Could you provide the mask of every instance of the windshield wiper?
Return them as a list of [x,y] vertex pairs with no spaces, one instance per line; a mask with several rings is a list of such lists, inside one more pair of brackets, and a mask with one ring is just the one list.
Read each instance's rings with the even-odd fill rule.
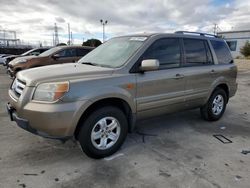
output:
[[83,64],[95,66],[103,67],[110,68],[115,68],[109,65],[101,64],[100,64],[89,62],[81,62],[81,64]]
[[97,66],[99,65],[91,62],[81,62],[81,64],[91,65],[93,66]]

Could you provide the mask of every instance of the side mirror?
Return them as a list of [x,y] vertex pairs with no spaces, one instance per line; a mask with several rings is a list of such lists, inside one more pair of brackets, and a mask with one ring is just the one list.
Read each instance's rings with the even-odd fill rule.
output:
[[145,71],[149,71],[158,70],[159,68],[159,61],[156,59],[149,59],[147,60],[143,60],[141,63],[140,70],[144,72]]
[[51,57],[55,60],[61,57],[60,56],[59,54],[56,54]]

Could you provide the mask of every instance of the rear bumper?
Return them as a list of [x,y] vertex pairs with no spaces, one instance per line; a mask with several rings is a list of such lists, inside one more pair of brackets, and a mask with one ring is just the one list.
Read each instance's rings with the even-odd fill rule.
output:
[[51,136],[44,132],[39,131],[31,127],[28,120],[18,117],[18,116],[14,108],[8,103],[6,106],[9,116],[11,121],[15,121],[19,127],[33,134],[41,136],[45,138],[56,139],[64,141],[69,139],[73,137],[70,136],[65,136],[61,137],[55,136]]

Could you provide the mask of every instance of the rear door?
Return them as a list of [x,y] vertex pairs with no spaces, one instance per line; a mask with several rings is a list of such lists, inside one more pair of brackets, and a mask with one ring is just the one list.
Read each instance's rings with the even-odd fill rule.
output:
[[187,38],[183,39],[184,54],[185,58],[184,59],[184,63],[183,67],[185,68],[185,78],[187,82],[186,85],[186,105],[190,107],[194,107],[202,105],[206,99],[211,88],[213,82],[216,78],[216,71],[214,63],[209,45],[207,40]]
[[143,55],[141,60],[151,59],[155,59],[159,60],[160,64],[159,70],[151,71],[146,72],[137,74],[137,105],[138,117],[153,116],[154,114],[158,114],[176,110],[182,107],[185,100],[185,81],[183,73],[182,75],[181,60],[182,58],[181,53],[180,38],[163,38],[165,39],[160,39],[154,42]]

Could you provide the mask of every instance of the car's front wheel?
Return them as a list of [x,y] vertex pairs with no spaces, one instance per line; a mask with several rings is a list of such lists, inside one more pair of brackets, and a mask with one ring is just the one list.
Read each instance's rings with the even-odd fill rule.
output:
[[211,121],[215,121],[220,119],[224,113],[226,108],[227,102],[228,101],[226,93],[223,89],[219,88],[213,92],[208,101],[204,106],[200,108],[201,116],[206,120]]
[[117,151],[125,140],[128,130],[128,126],[127,119],[124,113],[118,108],[112,106],[108,106],[96,110],[90,114],[87,118],[82,124],[78,137],[79,142],[82,149],[89,157],[96,158],[102,158],[111,155]]

